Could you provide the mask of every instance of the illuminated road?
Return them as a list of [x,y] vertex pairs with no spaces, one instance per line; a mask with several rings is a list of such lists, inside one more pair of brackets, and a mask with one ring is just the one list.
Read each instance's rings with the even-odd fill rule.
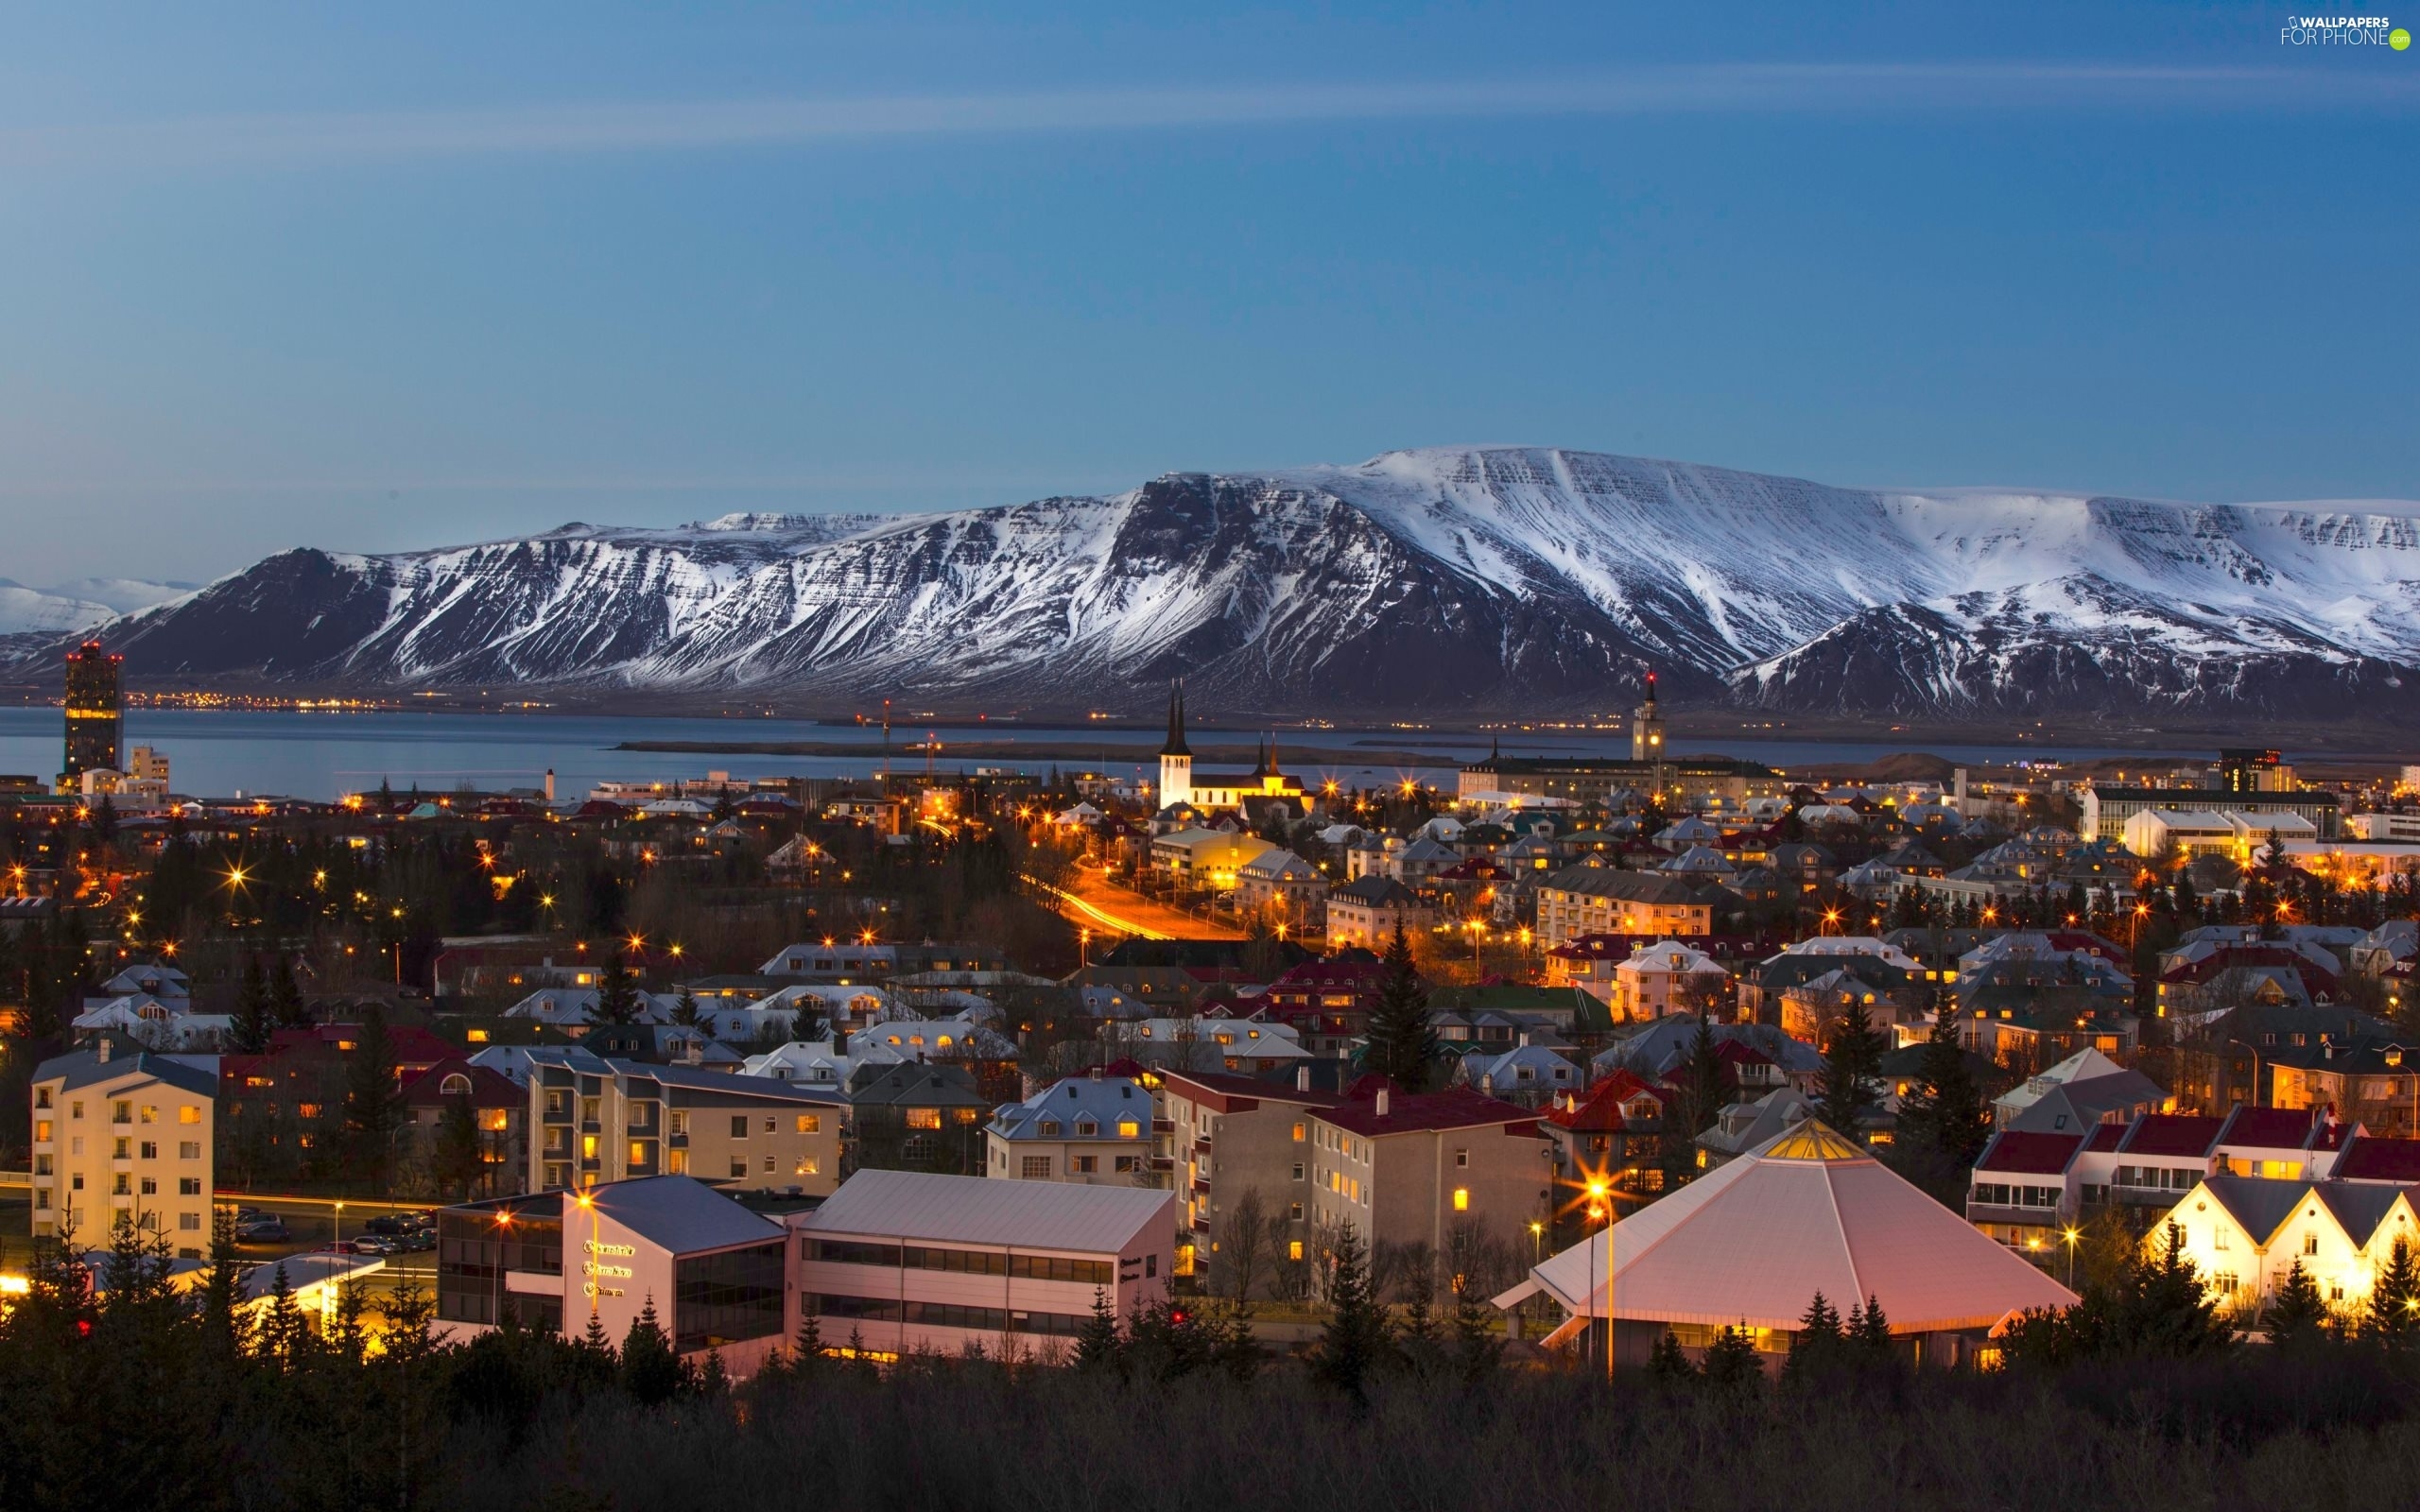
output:
[[1093,930],[1151,940],[1187,939],[1239,940],[1245,936],[1238,930],[1213,924],[1106,882],[1099,872],[1080,868],[1075,872],[1076,885],[1072,890],[1054,887],[1028,877],[1028,882],[1051,899],[1062,915]]

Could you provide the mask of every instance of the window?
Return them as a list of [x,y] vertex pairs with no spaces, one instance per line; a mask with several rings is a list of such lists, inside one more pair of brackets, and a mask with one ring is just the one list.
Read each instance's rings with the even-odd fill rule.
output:
[[689,1153],[686,1149],[676,1148],[666,1151],[666,1170],[668,1174],[687,1174],[689,1167]]
[[1120,1138],[1132,1139],[1139,1136],[1139,1124],[1135,1119],[1121,1119],[1117,1125],[1117,1133]]
[[1296,1181],[1303,1181],[1305,1177],[1305,1167],[1304,1163],[1299,1161],[1293,1163],[1291,1167],[1291,1178]]
[[200,1213],[188,1211],[180,1214],[179,1226],[182,1230],[197,1231],[201,1228]]
[[1082,1117],[1076,1122],[1075,1130],[1079,1137],[1092,1137],[1098,1133],[1098,1125],[1090,1117]]
[[593,1134],[582,1135],[581,1143],[581,1156],[584,1160],[595,1161],[599,1158],[599,1137]]
[[746,1114],[731,1116],[731,1137],[735,1139],[744,1139],[748,1137],[750,1121]]
[[201,1146],[199,1141],[185,1141],[179,1143],[179,1159],[188,1160],[201,1159]]
[[805,1177],[812,1177],[820,1174],[820,1160],[813,1157],[802,1157],[795,1163],[793,1174]]
[[905,1126],[910,1129],[926,1130],[936,1130],[942,1127],[942,1117],[940,1108],[908,1108],[905,1115]]
[[2230,1232],[2223,1225],[2214,1226],[2212,1247],[2216,1250],[2226,1250],[2231,1248]]
[[118,1195],[131,1194],[130,1175],[117,1172],[112,1180],[112,1194]]
[[1052,1161],[1050,1156],[1024,1156],[1021,1161],[1021,1177],[1025,1179],[1048,1179],[1051,1175]]
[[633,1166],[640,1166],[651,1163],[651,1152],[648,1141],[632,1140],[628,1143],[627,1158],[628,1163]]
[[545,1093],[544,1111],[547,1116],[560,1116],[568,1110],[568,1094],[561,1090],[550,1090]]
[[1297,1143],[1305,1142],[1307,1135],[1306,1124],[1297,1121],[1292,1126],[1292,1140]]
[[765,1174],[771,1175],[775,1173],[777,1168],[776,1163],[777,1159],[775,1155],[769,1153],[763,1157],[762,1167]]
[[158,1159],[158,1145],[156,1142],[146,1141],[141,1143],[139,1146],[139,1157],[147,1160]]
[[1452,1198],[1454,1211],[1459,1212],[1469,1211],[1469,1192],[1467,1188],[1455,1188]]
[[1304,1243],[1300,1240],[1293,1240],[1288,1242],[1288,1260],[1300,1262],[1304,1256]]
[[51,1088],[45,1086],[35,1089],[35,1108],[47,1110],[53,1107],[53,1092]]
[[1038,1133],[1042,1138],[1057,1138],[1061,1133],[1061,1125],[1056,1120],[1045,1120],[1039,1125]]
[[148,1196],[158,1194],[158,1185],[156,1177],[147,1176],[140,1179],[140,1194]]
[[745,1178],[749,1174],[749,1167],[747,1160],[744,1156],[734,1156],[730,1161],[730,1176],[734,1178]]
[[2316,1256],[2319,1251],[2319,1237],[2315,1231],[2305,1234],[2302,1253],[2307,1256]]
[[770,1116],[764,1118],[764,1132],[769,1135],[776,1132],[778,1125],[778,1118]]
[[1078,1155],[1070,1158],[1071,1171],[1076,1174],[1095,1174],[1098,1170],[1098,1157],[1090,1155]]
[[159,1110],[156,1105],[143,1105],[140,1109],[140,1123],[147,1125],[157,1124]]
[[1455,1163],[1458,1168],[1467,1168],[1470,1163],[1470,1153],[1468,1149],[1458,1149],[1455,1153]]
[[116,1124],[127,1124],[131,1122],[132,1117],[130,1101],[119,1100],[112,1104],[112,1123]]
[[50,1143],[54,1137],[54,1125],[52,1120],[38,1120],[34,1126],[34,1138],[37,1143]]
[[821,1114],[797,1114],[795,1121],[796,1132],[803,1134],[816,1134],[821,1132]]
[[117,1138],[112,1141],[112,1156],[113,1160],[130,1159],[130,1141],[125,1138]]
[[685,1137],[689,1131],[689,1117],[687,1109],[673,1109],[669,1115],[669,1133],[676,1137]]
[[198,1196],[201,1194],[201,1180],[198,1177],[179,1177],[179,1194],[184,1196]]
[[84,1117],[84,1103],[80,1100],[73,1100],[70,1105],[70,1115],[72,1119],[79,1120]]
[[1141,1157],[1130,1155],[1115,1156],[1115,1170],[1119,1173],[1133,1173],[1141,1170]]

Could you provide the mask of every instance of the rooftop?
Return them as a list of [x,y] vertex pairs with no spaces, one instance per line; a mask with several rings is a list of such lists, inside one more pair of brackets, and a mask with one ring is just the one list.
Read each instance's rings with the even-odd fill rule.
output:
[[856,1173],[816,1211],[792,1215],[789,1225],[799,1231],[1094,1253],[1120,1251],[1152,1224],[1171,1222],[1175,1199],[1171,1193],[1140,1188],[1035,1181],[1012,1181],[895,1171],[866,1170]]

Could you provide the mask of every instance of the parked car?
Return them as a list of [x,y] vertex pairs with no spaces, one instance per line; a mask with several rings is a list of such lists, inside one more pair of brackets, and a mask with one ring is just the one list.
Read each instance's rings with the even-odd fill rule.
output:
[[396,1252],[396,1247],[391,1241],[372,1234],[341,1242],[335,1246],[337,1252],[358,1255],[383,1257]]
[[415,1225],[406,1215],[385,1214],[370,1218],[365,1226],[368,1233],[388,1237],[396,1237],[410,1231]]
[[282,1219],[275,1217],[263,1217],[238,1226],[234,1236],[239,1243],[251,1244],[271,1244],[286,1242],[291,1239],[291,1233]]

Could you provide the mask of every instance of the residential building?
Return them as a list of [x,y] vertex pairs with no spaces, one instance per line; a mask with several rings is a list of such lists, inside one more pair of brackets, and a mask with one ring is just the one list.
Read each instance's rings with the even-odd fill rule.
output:
[[1617,1204],[1633,1200],[1651,1200],[1666,1187],[1664,1114],[1674,1094],[1669,1087],[1647,1082],[1624,1070],[1601,1077],[1584,1095],[1571,1091],[1558,1093],[1537,1126],[1549,1143],[1549,1163],[1557,1190],[1582,1193],[1601,1180]]
[[1286,1071],[1311,1057],[1288,1023],[1259,1018],[1206,1018],[1146,1019],[1103,1023],[1099,1034],[1104,1047],[1113,1057],[1130,1059],[1157,1070],[1216,1070],[1249,1075]]
[[1325,902],[1327,944],[1332,951],[1351,947],[1382,950],[1399,928],[1410,934],[1426,929],[1435,922],[1435,911],[1401,882],[1374,872],[1330,890]]
[[1650,935],[1657,936],[1706,935],[1712,931],[1714,904],[1705,894],[1676,877],[1658,872],[1627,871],[1583,862],[1554,871],[1540,884],[1536,896],[1536,939],[1548,950],[1593,934]]
[[791,1288],[799,1299],[792,1331],[813,1316],[828,1349],[881,1362],[922,1351],[954,1357],[977,1345],[993,1358],[1063,1358],[1098,1303],[1122,1318],[1166,1299],[1175,1264],[1175,1198],[1165,1192],[885,1171],[860,1171],[819,1209],[788,1217]]
[[984,1126],[994,1105],[978,1090],[971,1074],[959,1066],[904,1063],[861,1066],[851,1078],[852,1132],[850,1169],[902,1169],[968,1176],[984,1175]]
[[527,1168],[528,1099],[525,1091],[501,1073],[457,1057],[406,1075],[402,1082],[408,1161],[433,1176],[439,1160],[449,1106],[458,1101],[466,1105],[475,1137],[480,1171],[474,1194],[493,1197],[518,1186]]
[[1152,1097],[1134,1077],[1105,1075],[1098,1068],[1089,1075],[1062,1079],[1020,1103],[1000,1105],[984,1131],[986,1173],[994,1179],[1064,1182],[1088,1185],[1147,1186],[1156,1184],[1151,1162],[1155,1143]]
[[1423,1244],[1434,1254],[1444,1255],[1449,1239],[1467,1232],[1511,1241],[1526,1236],[1528,1224],[1549,1217],[1553,1202],[1548,1145],[1533,1111],[1461,1088],[1431,1094],[1404,1094],[1381,1086],[1359,1097],[1310,1113],[1312,1222],[1323,1246],[1349,1223],[1367,1245]]
[[535,1131],[527,1178],[528,1191],[585,1188],[646,1176],[681,1175],[730,1188],[828,1194],[839,1184],[847,1101],[838,1092],[761,1077],[594,1057],[573,1050],[530,1054],[527,1125]]
[[2195,1266],[2207,1291],[2239,1320],[2249,1321],[2298,1263],[2318,1288],[2323,1301],[2334,1312],[2354,1315],[2367,1307],[2377,1276],[2397,1244],[2420,1249],[2420,1215],[2412,1206],[2412,1188],[2336,1180],[2247,1177],[2226,1174],[2206,1177],[2166,1209],[2161,1226],[2180,1233],[2182,1252]]
[[1679,941],[1665,940],[1635,952],[1613,967],[1607,1003],[1614,1020],[1624,1022],[1660,1018],[1674,1013],[1727,1016],[1737,1002],[1729,972],[1707,954]]
[[2342,1042],[2323,1038],[2320,1043],[2276,1048],[2264,1057],[2272,1086],[2269,1105],[2275,1109],[2320,1110],[2382,1138],[2420,1138],[2420,1052],[2394,1039],[2361,1035]]
[[1322,919],[1328,882],[1316,867],[1288,849],[1273,848],[1246,862],[1236,869],[1235,901],[1238,911],[1264,915],[1274,926],[1298,935]]
[[1197,1275],[1204,1265],[1214,1267],[1248,1194],[1254,1194],[1264,1221],[1281,1227],[1264,1230],[1268,1264],[1303,1263],[1311,1240],[1312,1114],[1349,1100],[1343,1094],[1312,1090],[1306,1067],[1293,1079],[1273,1081],[1212,1072],[1171,1072],[1164,1075],[1159,1092],[1178,1203],[1177,1274]]
[[164,1239],[182,1258],[199,1258],[208,1250],[214,1185],[215,1080],[207,1071],[167,1057],[140,1052],[119,1056],[113,1042],[104,1038],[89,1049],[53,1057],[35,1066],[30,1086],[31,1231],[35,1237],[76,1237],[105,1245],[115,1228],[128,1223]]

